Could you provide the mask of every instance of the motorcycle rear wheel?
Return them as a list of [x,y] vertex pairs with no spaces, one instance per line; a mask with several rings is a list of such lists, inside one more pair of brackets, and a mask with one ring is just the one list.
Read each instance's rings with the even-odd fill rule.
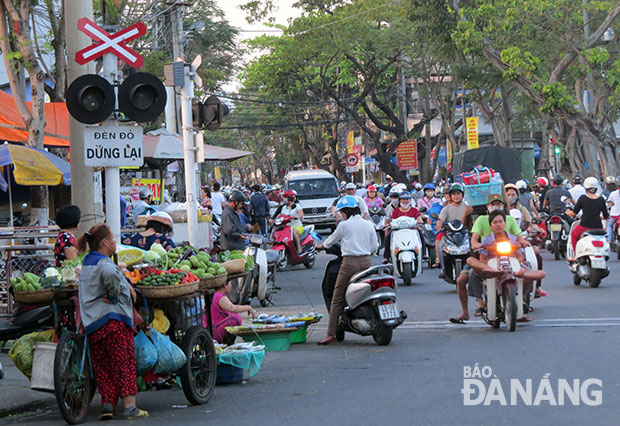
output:
[[581,278],[577,273],[573,274],[573,283],[575,286],[579,286],[581,282]]
[[312,269],[315,263],[315,257],[312,257],[312,258],[308,260],[305,262],[304,263],[305,268],[310,269]]
[[591,277],[589,283],[591,288],[598,288],[604,276],[604,270],[600,269],[592,269],[591,272]]
[[373,338],[376,344],[381,346],[388,345],[391,341],[393,332],[393,328],[382,323],[379,327],[378,331],[374,335],[373,333]]
[[557,240],[553,245],[553,249],[554,257],[556,261],[561,259],[561,255],[559,242]]
[[343,328],[339,327],[336,332],[336,340],[337,342],[341,342],[344,341],[345,337],[345,332]]

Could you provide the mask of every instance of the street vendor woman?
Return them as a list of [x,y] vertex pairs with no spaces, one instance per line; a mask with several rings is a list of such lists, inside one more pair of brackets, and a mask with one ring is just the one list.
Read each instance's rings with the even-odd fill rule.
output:
[[175,247],[175,245],[171,238],[173,223],[171,216],[164,212],[159,211],[154,213],[148,218],[145,231],[124,236],[122,240],[123,244],[140,248],[148,251],[152,245],[156,243],[160,244],[168,251]]
[[133,329],[133,305],[136,295],[120,269],[110,258],[116,251],[116,241],[108,225],[101,223],[94,226],[79,239],[78,247],[81,251],[90,250],[83,260],[79,288],[79,305],[84,329],[88,337],[93,369],[98,391],[101,395],[102,403],[101,420],[113,419],[116,405],[120,397],[124,408],[119,417],[127,419],[149,416],[147,412],[136,407],[137,381]]
[[75,259],[78,255],[77,243],[75,235],[80,222],[81,214],[79,207],[72,205],[68,205],[60,208],[56,213],[56,222],[60,229],[60,231],[56,239],[54,250],[54,254],[57,267],[61,266],[63,261]]
[[255,310],[250,305],[236,305],[232,303],[228,297],[233,283],[229,280],[224,286],[220,288],[214,293],[211,305],[211,317],[213,332],[213,337],[217,342],[229,345],[234,343],[235,336],[226,332],[225,328],[239,326],[243,323],[240,313],[247,312],[252,318],[256,318],[257,314]]

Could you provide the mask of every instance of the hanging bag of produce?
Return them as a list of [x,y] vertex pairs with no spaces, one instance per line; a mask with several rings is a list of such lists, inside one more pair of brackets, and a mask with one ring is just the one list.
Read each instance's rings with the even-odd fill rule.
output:
[[153,344],[142,330],[134,338],[135,353],[136,359],[136,369],[138,375],[150,370],[156,365],[158,358],[157,348]]
[[172,342],[168,336],[165,336],[153,329],[149,329],[149,335],[157,351],[157,356],[158,358],[154,368],[154,374],[162,374],[171,373],[177,370],[183,366],[187,360],[186,356],[182,350]]

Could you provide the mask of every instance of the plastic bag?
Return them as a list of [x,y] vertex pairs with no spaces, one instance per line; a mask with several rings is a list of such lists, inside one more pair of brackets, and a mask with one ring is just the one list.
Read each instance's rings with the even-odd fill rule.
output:
[[163,334],[167,332],[170,327],[170,322],[161,309],[154,309],[154,318],[149,327],[152,328]]
[[157,349],[142,330],[134,338],[135,353],[136,359],[136,370],[139,375],[153,368],[158,360],[158,356]]
[[44,331],[27,334],[19,338],[11,347],[9,351],[9,355],[17,368],[30,380],[31,376],[34,351],[34,344],[38,342],[54,342],[55,330],[51,329]]
[[154,368],[154,374],[164,374],[174,372],[183,366],[187,360],[187,359],[183,351],[171,341],[169,337],[163,335],[154,329],[150,329],[150,337],[157,351],[158,358]]

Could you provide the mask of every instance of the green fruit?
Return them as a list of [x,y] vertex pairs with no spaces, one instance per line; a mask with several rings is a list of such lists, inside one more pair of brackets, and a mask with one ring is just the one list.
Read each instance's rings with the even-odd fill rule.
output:
[[190,272],[191,268],[189,265],[184,264],[182,265],[181,265],[179,269],[180,269],[186,272]]

